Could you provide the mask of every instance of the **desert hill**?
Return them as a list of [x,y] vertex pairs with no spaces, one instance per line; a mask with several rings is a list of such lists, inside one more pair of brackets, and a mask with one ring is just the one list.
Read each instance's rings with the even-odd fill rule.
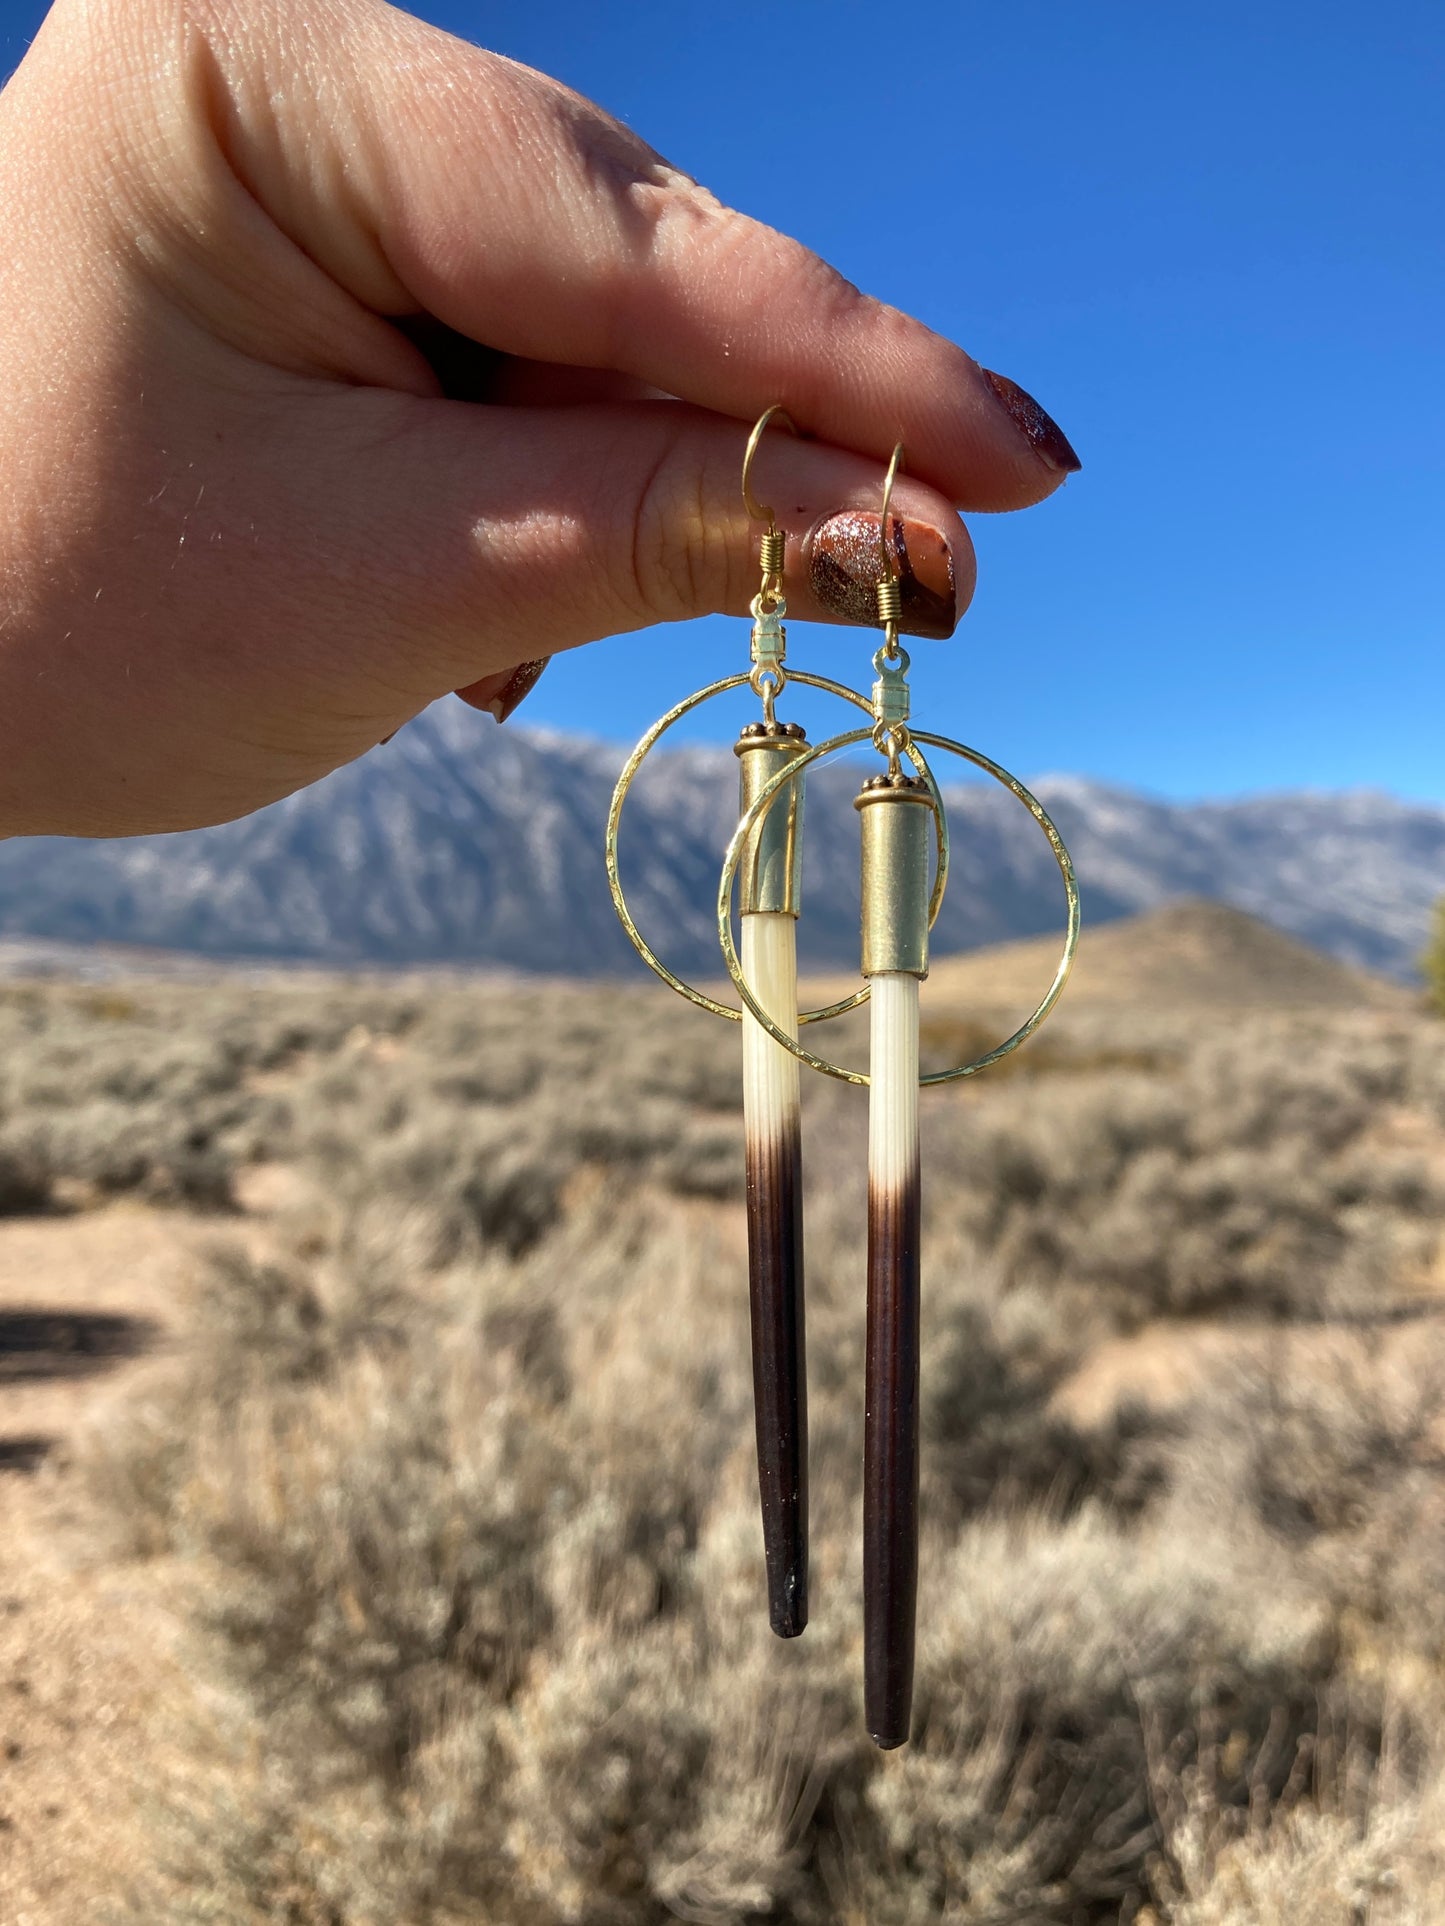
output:
[[[1339,1010],[1355,1008],[1407,1009],[1417,1000],[1409,990],[1385,978],[1342,964],[1242,911],[1214,902],[1187,899],[1129,918],[1084,927],[1063,1007],[1134,1005],[1151,1010]],[[1058,958],[1060,937],[1046,936],[995,945],[978,951],[939,958],[931,970],[926,993],[932,1009],[1025,1011],[1049,983]],[[810,984],[813,1002],[842,993],[842,977]]]

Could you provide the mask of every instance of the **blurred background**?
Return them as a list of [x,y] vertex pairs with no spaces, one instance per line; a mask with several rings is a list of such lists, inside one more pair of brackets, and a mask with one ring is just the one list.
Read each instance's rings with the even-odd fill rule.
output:
[[[1445,922],[1440,529],[1445,486],[1440,223],[1445,16],[1437,5],[958,5],[436,6],[429,17],[591,94],[725,198],[789,232],[1036,393],[1081,451],[1084,471],[1037,511],[975,522],[980,592],[955,641],[915,647],[920,706],[1036,782],[1076,850],[1087,915],[1080,964],[1058,1014],[1028,1048],[925,1105],[924,1529],[912,1742],[882,1756],[862,1731],[860,1581],[865,1109],[859,1092],[812,1078],[804,1098],[814,1616],[798,1641],[767,1631],[753,1450],[737,1032],[620,973],[628,956],[600,877],[601,822],[624,743],[650,720],[615,641],[558,659],[507,730],[450,700],[329,781],[242,824],[168,839],[0,844],[0,1912],[19,1926],[669,1926],[1437,1926],[1445,1905]],[[926,999],[921,1051],[934,1069],[984,1050],[1020,1018],[1054,968],[1059,879],[1024,812],[971,786],[954,794],[956,869]],[[732,717],[638,783],[623,861],[642,919],[689,969],[717,971],[707,898],[736,804]],[[856,963],[856,846],[846,770],[811,784],[805,962],[819,995]],[[730,617],[667,632],[676,695],[737,665],[743,624]],[[857,645],[826,629],[793,636],[793,658],[837,675]],[[18,61],[41,10],[0,0],[0,60]]]

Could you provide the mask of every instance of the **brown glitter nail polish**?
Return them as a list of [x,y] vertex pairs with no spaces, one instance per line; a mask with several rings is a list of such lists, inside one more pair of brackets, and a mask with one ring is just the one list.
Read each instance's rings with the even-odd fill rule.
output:
[[1071,444],[1055,422],[1035,399],[1011,379],[986,368],[980,368],[981,372],[996,396],[1036,453],[1053,468],[1066,474],[1077,472],[1082,464]]
[[[829,518],[814,531],[809,546],[809,583],[817,604],[845,621],[869,626],[877,622],[876,588],[882,574],[879,515],[861,510],[845,510]],[[889,536],[901,594],[901,632],[916,636],[943,640],[953,634],[958,618],[956,582],[951,551],[941,532],[923,523],[889,516]]]
[[499,724],[505,722],[535,686],[551,658],[547,657],[519,664],[514,670],[500,694],[485,705]]

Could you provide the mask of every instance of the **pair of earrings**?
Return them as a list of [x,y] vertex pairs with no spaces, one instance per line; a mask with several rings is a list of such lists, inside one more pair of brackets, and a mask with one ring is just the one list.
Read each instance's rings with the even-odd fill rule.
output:
[[[785,533],[750,488],[754,456],[769,424],[787,414],[776,404],[754,426],[744,454],[742,493],[750,518],[762,523],[759,588],[752,601],[751,668],[698,689],[656,721],[636,745],[615,786],[606,832],[607,873],[617,914],[642,959],[678,993],[716,1016],[741,1022],[752,1348],[757,1450],[770,1621],[780,1637],[801,1634],[808,1617],[808,1495],[800,1065],[870,1089],[863,1553],[865,1713],[869,1733],[882,1749],[905,1743],[911,1720],[918,1558],[921,1191],[918,1090],[975,1074],[1019,1046],[1043,1021],[1063,990],[1078,940],[1079,900],[1069,853],[1043,807],[1016,778],[974,748],[910,727],[909,657],[898,640],[901,594],[890,536],[890,500],[904,450],[895,448],[883,485],[876,609],[883,636],[870,697],[827,678],[786,668]],[[928,941],[948,882],[949,842],[945,805],[924,748],[959,756],[997,780],[1024,804],[1046,835],[1066,887],[1067,925],[1062,955],[1050,988],[1028,1019],[998,1047],[966,1064],[919,1076],[919,984],[928,972]],[[746,685],[762,701],[762,718],[744,726],[734,746],[740,769],[740,816],[721,863],[717,902],[719,948],[743,1007],[735,1010],[675,975],[653,951],[632,918],[618,875],[618,836],[625,799],[643,762],[669,728],[703,703]],[[796,927],[800,909],[805,771],[827,755],[869,743],[885,760],[860,790],[862,987],[849,997],[815,1010],[798,1009]],[[799,723],[779,720],[776,706],[790,682],[820,690],[866,713],[868,724],[811,746]],[[850,1069],[823,1058],[799,1041],[803,1027],[844,1013],[870,1001],[869,1072]],[[732,934],[735,892],[741,929],[740,949]]]

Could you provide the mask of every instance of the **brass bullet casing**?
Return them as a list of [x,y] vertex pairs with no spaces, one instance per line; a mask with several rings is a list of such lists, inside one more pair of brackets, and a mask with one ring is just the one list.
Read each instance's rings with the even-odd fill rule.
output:
[[[801,907],[801,877],[803,784],[802,780],[784,786],[752,831],[738,866],[740,912],[744,915],[755,913],[782,913],[797,917]],[[741,812],[745,814],[767,783],[809,746],[801,725],[775,722],[746,724],[733,748],[739,759]]]
[[868,977],[892,971],[922,978],[928,974],[929,860],[933,829],[933,804],[927,785],[900,772],[869,778],[855,802],[861,821],[861,883],[862,973]]

